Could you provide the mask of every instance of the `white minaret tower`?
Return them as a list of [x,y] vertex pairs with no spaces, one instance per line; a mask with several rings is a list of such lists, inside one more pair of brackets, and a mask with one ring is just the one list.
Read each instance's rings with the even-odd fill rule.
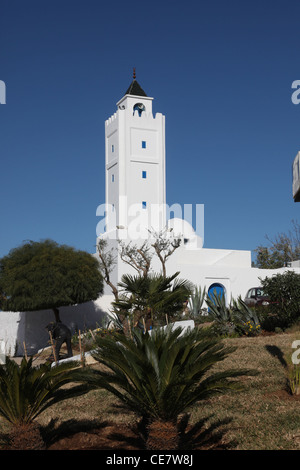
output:
[[106,220],[106,229],[107,235],[118,230],[117,238],[141,238],[148,234],[147,229],[162,230],[166,225],[165,147],[165,118],[160,112],[153,116],[152,109],[152,98],[148,97],[136,80],[135,70],[134,68],[133,80],[123,98],[117,102],[117,111],[105,123],[105,154],[106,176],[106,203],[107,207]]

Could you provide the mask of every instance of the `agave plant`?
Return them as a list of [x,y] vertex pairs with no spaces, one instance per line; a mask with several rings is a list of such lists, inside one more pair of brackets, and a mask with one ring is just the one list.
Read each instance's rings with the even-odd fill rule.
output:
[[234,331],[235,327],[234,320],[232,313],[232,309],[226,305],[226,301],[225,296],[214,291],[213,293],[206,297],[206,302],[208,306],[210,315],[212,315],[216,323],[218,331],[222,334],[230,334]]
[[210,314],[214,316],[217,321],[221,321],[225,322],[227,321],[231,321],[231,314],[230,309],[227,308],[226,303],[225,296],[214,291],[206,297],[206,302],[209,308],[209,310]]
[[197,287],[196,285],[189,299],[188,305],[190,313],[193,318],[197,318],[197,316],[201,314],[203,303],[205,299],[206,293],[206,288],[202,289],[201,290],[201,286]]
[[23,358],[19,366],[14,360],[7,357],[4,365],[0,365],[0,416],[12,424],[11,443],[11,449],[40,449],[44,448],[44,443],[41,435],[39,426],[35,422],[36,417],[49,407],[60,401],[80,395],[88,391],[87,384],[83,383],[69,388],[62,389],[63,386],[74,381],[82,381],[80,371],[77,370],[78,364],[74,362],[61,363],[52,368],[50,363],[46,363],[36,367],[32,366],[32,358],[29,359]]
[[237,301],[233,302],[233,310],[234,320],[236,324],[245,334],[253,336],[261,332],[261,327],[259,319],[254,309],[250,307],[239,297]]
[[212,336],[208,329],[193,329],[183,333],[181,328],[173,328],[169,326],[144,333],[137,329],[133,331],[133,340],[117,333],[114,337],[97,339],[98,348],[94,354],[95,359],[107,367],[89,370],[87,377],[89,384],[95,388],[105,388],[121,400],[122,406],[136,413],[147,422],[148,435],[146,442],[146,449],[177,449],[179,445],[178,416],[189,409],[197,402],[224,391],[241,389],[241,384],[235,379],[240,376],[255,373],[248,370],[230,370],[208,374],[213,366],[227,357],[235,348],[224,347],[219,340]]

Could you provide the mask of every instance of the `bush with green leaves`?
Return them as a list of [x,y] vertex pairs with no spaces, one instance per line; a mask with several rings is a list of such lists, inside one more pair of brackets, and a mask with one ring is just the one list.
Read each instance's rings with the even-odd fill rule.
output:
[[279,273],[270,277],[266,277],[265,279],[261,279],[261,285],[266,295],[268,295],[270,299],[270,308],[276,319],[276,326],[283,328],[289,327],[299,319],[300,315],[300,274],[296,273],[293,271],[286,271],[282,274]]
[[240,297],[236,300],[231,301],[230,305],[226,305],[226,301],[225,296],[214,292],[207,297],[206,302],[209,308],[209,315],[213,318],[215,327],[214,328],[216,333],[222,336],[240,336],[242,335],[253,336],[261,333],[261,323],[259,317],[254,309],[249,307]]

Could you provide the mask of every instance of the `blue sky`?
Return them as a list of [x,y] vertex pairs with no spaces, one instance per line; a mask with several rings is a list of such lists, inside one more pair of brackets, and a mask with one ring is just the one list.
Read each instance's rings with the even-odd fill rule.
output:
[[300,79],[299,26],[300,1],[256,0],[135,1],[55,0],[1,0],[0,33],[0,79],[6,83],[6,105],[0,105],[0,156],[1,160],[0,237],[0,257],[26,240],[52,239],[94,253],[95,247],[97,218],[96,207],[104,201],[104,122],[116,109],[116,103],[124,94],[132,79],[132,69],[136,66],[137,80],[148,95],[154,97],[154,111],[166,115],[167,185],[167,204],[205,204],[205,247],[251,250],[266,242],[265,238],[290,229],[292,220],[299,220],[300,204],[294,203],[292,196],[292,162],[300,148],[300,107],[291,103],[292,81]]

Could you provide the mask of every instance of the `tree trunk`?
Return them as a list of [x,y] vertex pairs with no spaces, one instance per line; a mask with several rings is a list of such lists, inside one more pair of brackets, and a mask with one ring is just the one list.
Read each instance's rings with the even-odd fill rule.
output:
[[156,420],[147,425],[147,437],[146,446],[147,450],[177,450],[179,445],[179,435],[176,422]]
[[16,424],[10,434],[10,439],[9,450],[45,450],[45,444],[42,438],[40,430],[40,426],[34,422],[24,424]]
[[106,280],[106,283],[111,287],[113,294],[115,298],[115,301],[118,302],[118,289],[114,286],[116,285],[112,284],[110,280]]
[[60,309],[56,308],[51,309],[53,310],[55,317],[56,324],[57,323],[61,323],[60,314],[59,315],[59,310]]

